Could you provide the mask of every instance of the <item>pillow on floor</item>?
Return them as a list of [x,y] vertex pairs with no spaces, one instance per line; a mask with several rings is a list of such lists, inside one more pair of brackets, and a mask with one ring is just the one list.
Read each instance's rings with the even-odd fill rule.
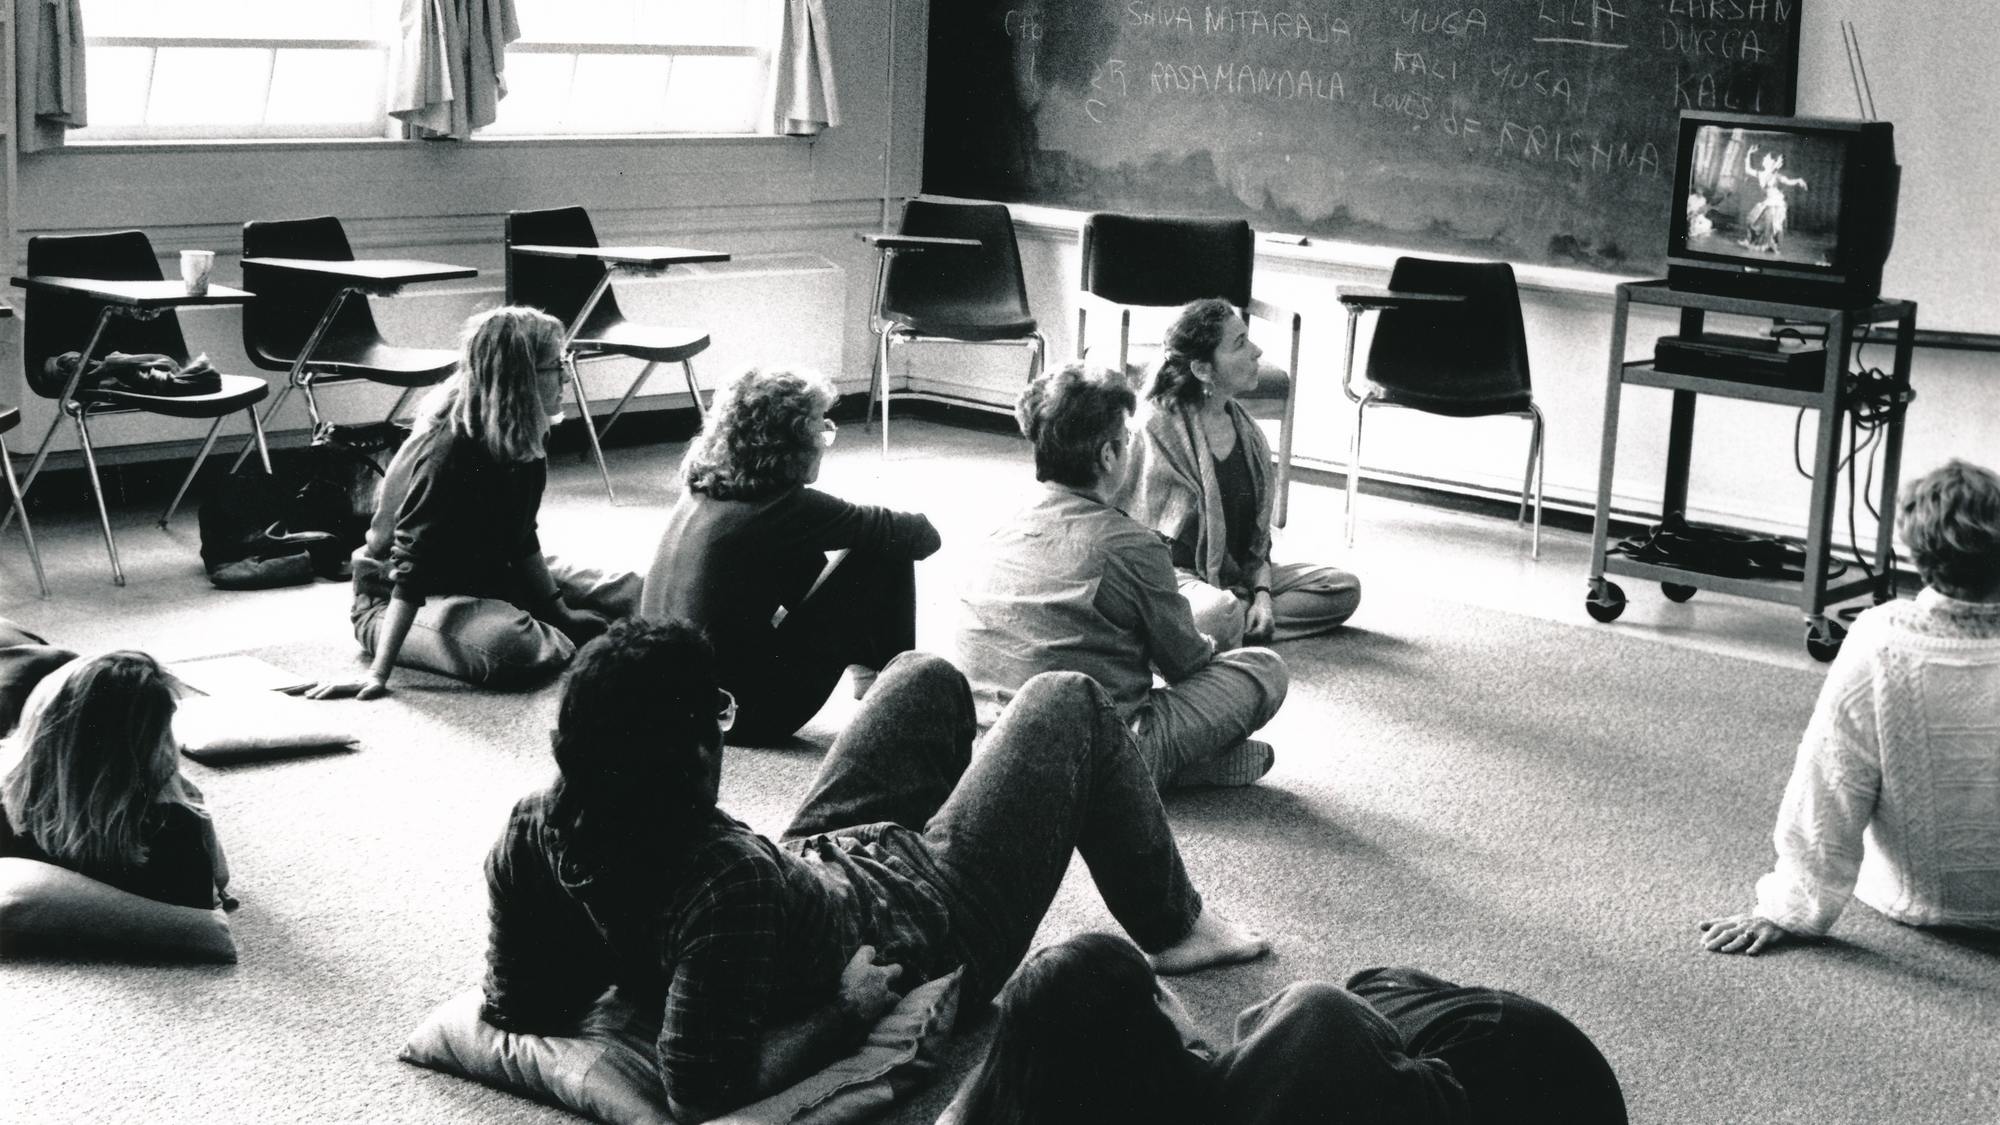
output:
[[56,865],[18,857],[0,858],[0,953],[82,949],[93,952],[235,963],[238,954],[224,912],[169,904],[132,894]]
[[[549,1103],[608,1125],[673,1125],[653,1051],[659,1013],[638,1013],[613,994],[588,1021],[591,1029],[571,1038],[504,1033],[479,1019],[483,993],[477,986],[440,1005],[427,1017],[402,1050],[400,1059]],[[874,1115],[929,1077],[956,1018],[960,972],[916,987],[877,1023],[858,1052],[770,1097],[715,1120],[731,1125],[838,1125]]]
[[186,756],[209,765],[320,753],[351,749],[355,738],[343,717],[345,710],[268,691],[248,691],[181,699],[173,718],[173,733]]

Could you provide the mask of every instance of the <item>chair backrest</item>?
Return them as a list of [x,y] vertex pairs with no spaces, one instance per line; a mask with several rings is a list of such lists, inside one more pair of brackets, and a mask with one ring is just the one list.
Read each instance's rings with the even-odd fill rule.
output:
[[[77,277],[104,280],[155,281],[164,279],[158,259],[144,231],[129,230],[100,234],[35,236],[29,240],[26,266],[28,275]],[[80,351],[88,344],[103,305],[98,301],[67,295],[29,292],[24,301],[23,359],[26,381],[42,397],[56,398],[61,395],[67,379],[46,373],[47,360],[69,351]],[[111,351],[165,354],[185,363],[189,355],[176,313],[170,310],[149,321],[117,316],[109,322],[96,354],[100,357]]]
[[1087,218],[1082,235],[1082,289],[1117,304],[1148,306],[1179,306],[1198,299],[1221,296],[1241,311],[1250,303],[1255,259],[1252,228],[1246,220],[1216,220],[1096,213]]
[[949,249],[900,254],[892,258],[882,292],[882,306],[885,316],[937,323],[990,323],[1025,320],[1031,316],[1012,218],[1003,204],[966,204],[914,199],[905,203],[900,233],[917,236],[971,238],[982,243],[979,249]]
[[[506,261],[506,302],[538,308],[570,325],[608,269],[595,260],[516,255],[509,252]],[[547,245],[593,247],[600,245],[587,211],[581,206],[550,209],[513,211],[506,217],[506,245]],[[607,290],[591,317],[594,324],[620,318],[614,291]]]
[[1391,391],[1409,392],[1450,413],[1449,402],[1482,403],[1531,390],[1528,353],[1515,275],[1508,263],[1459,262],[1400,256],[1393,266],[1388,286],[1393,290],[1466,296],[1467,302],[1430,308],[1393,308],[1380,312],[1368,356],[1366,379]]
[[[242,311],[242,330],[246,352],[258,367],[268,370],[288,370],[340,286],[337,281],[315,281],[266,267],[246,264],[242,267],[244,288],[258,295]],[[339,218],[328,216],[290,220],[254,221],[244,224],[242,239],[243,258],[276,257],[351,262],[354,257]],[[328,337],[363,343],[383,342],[367,299],[358,295],[348,299],[328,331]]]

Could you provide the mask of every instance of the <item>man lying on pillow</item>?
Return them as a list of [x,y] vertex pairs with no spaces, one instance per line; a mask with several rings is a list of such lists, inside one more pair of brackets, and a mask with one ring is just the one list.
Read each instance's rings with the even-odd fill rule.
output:
[[975,718],[967,681],[945,660],[912,652],[892,661],[827,756],[807,799],[779,843],[767,840],[717,807],[723,737],[735,704],[717,685],[712,648],[691,624],[626,620],[580,650],[565,688],[554,742],[557,782],[519,802],[487,862],[491,925],[483,1018],[506,1031],[568,1034],[609,984],[663,1005],[656,1051],[669,1107],[683,1122],[705,1121],[781,1089],[860,1045],[872,1021],[894,1004],[893,981],[908,987],[966,966],[965,993],[975,1004],[988,1001],[1021,959],[1077,849],[1081,851],[1111,912],[1162,973],[1182,972],[1262,956],[1268,943],[1204,908],[1185,871],[1152,782],[1104,692],[1081,674],[1049,673],[1027,683],[972,760]]

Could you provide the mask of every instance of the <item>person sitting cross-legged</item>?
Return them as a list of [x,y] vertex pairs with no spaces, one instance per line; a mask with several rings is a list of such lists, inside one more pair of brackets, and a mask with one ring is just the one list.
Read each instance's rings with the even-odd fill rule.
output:
[[[1129,430],[1137,399],[1118,375],[1071,364],[1030,384],[1017,405],[1017,421],[1034,446],[1037,479],[1044,485],[1034,500],[991,534],[963,589],[958,648],[986,721],[1036,673],[1054,670],[1082,671],[1101,683],[1133,729],[1142,759],[1158,785],[1249,784],[1272,768],[1274,751],[1250,735],[1274,717],[1288,690],[1288,672],[1280,656],[1264,648],[1225,649],[1199,630],[1179,586],[1167,543],[1109,501],[1124,485],[1135,437]],[[1156,667],[1167,686],[1152,685]]]
[[491,915],[483,1019],[507,1031],[558,1035],[576,1027],[608,985],[662,1008],[657,1050],[665,1097],[677,1120],[705,1121],[781,1089],[859,1046],[872,1022],[895,1002],[891,985],[912,986],[964,967],[963,1003],[977,1006],[995,994],[1025,953],[1076,852],[1081,853],[1108,908],[1159,972],[1183,972],[1264,955],[1267,943],[1207,909],[1188,877],[1153,784],[1134,755],[1130,735],[1101,689],[1079,674],[1048,674],[1026,683],[974,755],[974,708],[966,679],[942,658],[910,652],[891,661],[829,752],[789,829],[774,843],[717,806],[724,733],[735,712],[707,640],[691,623],[631,618],[581,649],[564,689],[554,741],[555,784],[520,801],[486,863]]

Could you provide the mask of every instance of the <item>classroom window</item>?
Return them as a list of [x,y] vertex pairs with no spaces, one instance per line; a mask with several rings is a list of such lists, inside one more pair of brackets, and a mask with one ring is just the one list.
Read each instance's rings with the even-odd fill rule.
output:
[[[86,12],[88,127],[70,132],[69,141],[192,140],[396,137],[401,128],[387,116],[393,41],[399,33],[401,0],[92,0]],[[747,134],[768,132],[772,59],[780,31],[781,0],[515,0],[523,38],[508,47],[498,120],[479,135],[679,133]]]
[[779,0],[515,0],[524,37],[509,48],[506,72],[508,95],[500,102],[497,122],[481,131],[482,135],[662,133],[747,134],[769,132],[769,89],[781,15]]
[[390,47],[400,6],[397,0],[322,0],[282,3],[271,0],[92,0],[86,12],[86,93],[90,125],[70,133],[71,141],[252,139],[391,136],[386,112]]

